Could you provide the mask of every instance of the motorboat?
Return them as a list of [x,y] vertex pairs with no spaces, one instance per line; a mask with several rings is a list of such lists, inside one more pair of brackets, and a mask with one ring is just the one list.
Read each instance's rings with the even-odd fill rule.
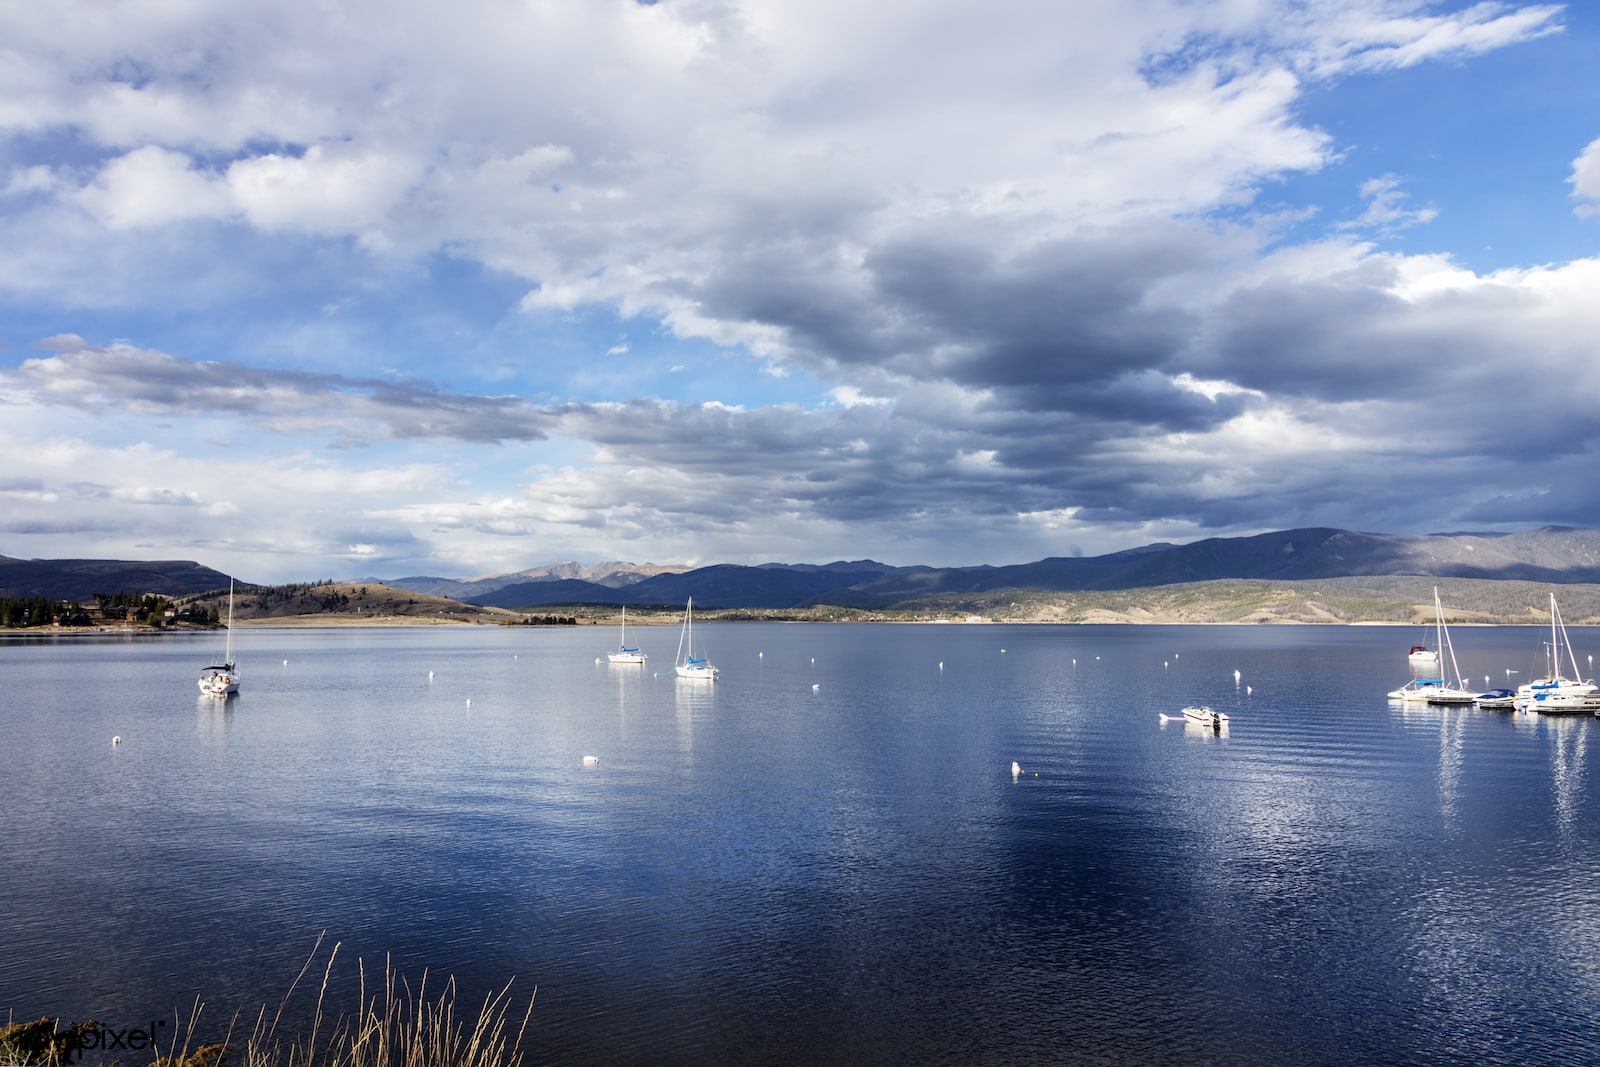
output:
[[1182,709],[1182,715],[1187,722],[1219,730],[1223,729],[1229,721],[1229,716],[1215,710],[1208,706],[1187,706]]
[[1515,706],[1515,693],[1510,689],[1498,688],[1480,694],[1472,701],[1476,707],[1485,710],[1512,710]]

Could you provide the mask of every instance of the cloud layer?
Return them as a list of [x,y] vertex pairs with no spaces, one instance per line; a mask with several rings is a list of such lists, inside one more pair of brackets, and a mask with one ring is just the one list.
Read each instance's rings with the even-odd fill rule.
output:
[[[1435,196],[1377,157],[1329,204],[1296,187],[1362,150],[1302,118],[1308,99],[1424,66],[1546,46],[1571,30],[1556,5],[1367,3],[885,4],[553,0],[536,6],[202,3],[84,5],[0,13],[0,241],[15,252],[0,264],[1,445],[13,462],[0,486],[0,552],[35,555],[189,554],[259,580],[369,570],[469,574],[576,556],[687,561],[866,557],[931,563],[998,562],[1312,523],[1396,531],[1600,522],[1591,479],[1600,259],[1468,271],[1448,247],[1403,245],[1437,226]],[[1564,203],[1571,226],[1591,226],[1600,194],[1594,130],[1536,196]]]

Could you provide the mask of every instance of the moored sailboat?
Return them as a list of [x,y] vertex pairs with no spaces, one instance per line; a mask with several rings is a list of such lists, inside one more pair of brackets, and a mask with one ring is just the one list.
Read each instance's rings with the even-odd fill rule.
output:
[[647,655],[637,648],[626,646],[626,609],[625,604],[622,608],[622,613],[619,642],[619,646],[616,651],[608,653],[608,661],[613,664],[621,664],[642,665],[647,661]]
[[232,643],[234,584],[230,577],[229,602],[226,629],[225,654],[221,663],[207,666],[202,672],[198,680],[199,689],[205,694],[225,697],[238,692],[240,682],[238,670],[233,658]]
[[[1390,699],[1408,703],[1449,704],[1472,704],[1480,694],[1467,687],[1457,664],[1442,609],[1437,586],[1435,590],[1436,632],[1434,649],[1421,645],[1413,646],[1408,656],[1412,677],[1405,685],[1387,695]],[[1447,657],[1451,674],[1447,677],[1443,672],[1444,660],[1441,654]]]
[[675,674],[680,678],[708,681],[715,681],[720,670],[703,657],[695,658],[692,651],[692,597],[687,602],[684,621],[680,634],[680,643],[675,662]]
[[[1553,593],[1550,595],[1551,635],[1547,645],[1548,675],[1518,686],[1514,704],[1518,711],[1537,711],[1547,713],[1560,713],[1600,711],[1600,688],[1591,680],[1583,680]],[[1563,674],[1563,650],[1572,669],[1572,678]]]

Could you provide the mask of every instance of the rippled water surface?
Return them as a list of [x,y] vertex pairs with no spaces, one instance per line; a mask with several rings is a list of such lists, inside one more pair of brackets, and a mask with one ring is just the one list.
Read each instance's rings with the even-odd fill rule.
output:
[[[493,987],[537,994],[525,1050],[536,1063],[1592,1063],[1600,1044],[1600,840],[1589,756],[1596,720],[1393,707],[1383,695],[1404,680],[1412,629],[1326,627],[1063,627],[720,624],[702,628],[722,680],[712,687],[668,677],[676,628],[630,631],[652,659],[643,670],[594,662],[616,638],[606,629],[239,630],[243,691],[227,703],[197,696],[194,680],[218,637],[0,642],[0,849],[0,1011],[18,1020],[51,1014],[128,1026],[204,1002],[208,1025],[280,1000],[321,932],[340,946],[332,986],[348,988],[358,959],[431,981],[451,973],[473,1006]],[[1498,686],[1528,676],[1540,652],[1536,629],[1455,631],[1462,666]],[[1225,736],[1158,717],[1203,702],[1233,716]],[[1580,656],[1600,649],[1600,633],[1573,629]]]

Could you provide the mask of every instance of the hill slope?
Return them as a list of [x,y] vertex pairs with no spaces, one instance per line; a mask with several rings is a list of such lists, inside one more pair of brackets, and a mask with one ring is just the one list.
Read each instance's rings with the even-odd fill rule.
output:
[[[297,621],[370,623],[380,621],[498,623],[516,620],[517,614],[499,609],[469,604],[373,582],[346,582],[268,587],[240,587],[234,597],[234,615],[236,623],[267,622],[279,624]],[[217,609],[220,618],[227,614],[228,595],[225,588],[186,599],[181,603]]]
[[23,560],[0,556],[0,596],[19,598],[44,597],[88,603],[98,593],[155,594],[170,598],[226,587],[230,578],[225,574],[191,561],[130,561],[71,559],[49,560]]

